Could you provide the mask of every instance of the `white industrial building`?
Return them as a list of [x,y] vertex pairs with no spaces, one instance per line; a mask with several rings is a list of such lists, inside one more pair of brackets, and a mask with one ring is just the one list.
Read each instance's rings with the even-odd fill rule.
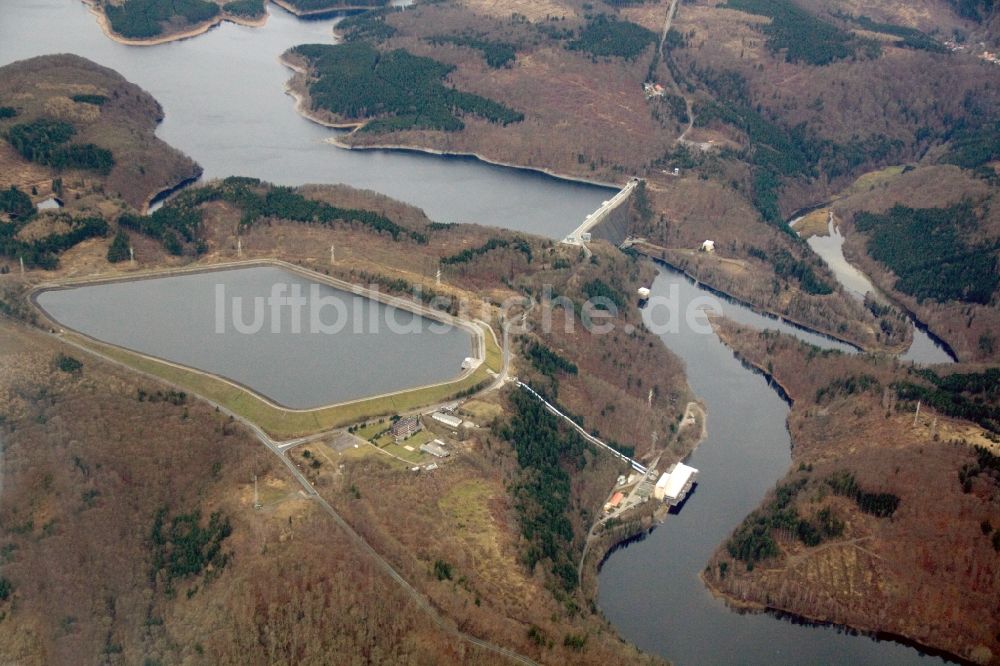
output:
[[452,429],[457,429],[463,424],[463,420],[457,416],[439,411],[432,413],[432,419]]
[[682,463],[677,463],[661,476],[654,487],[654,497],[671,505],[679,504],[685,497],[690,490],[697,477],[698,470]]
[[447,457],[451,454],[449,452],[445,447],[445,443],[439,439],[436,439],[431,442],[423,444],[420,448],[422,451],[436,457],[441,458]]

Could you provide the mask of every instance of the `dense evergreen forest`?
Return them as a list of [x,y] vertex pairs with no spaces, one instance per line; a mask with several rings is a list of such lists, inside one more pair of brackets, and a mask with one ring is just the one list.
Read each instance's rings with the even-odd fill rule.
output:
[[793,280],[799,283],[801,289],[807,293],[815,295],[827,295],[833,292],[833,287],[818,277],[812,267],[804,261],[796,259],[786,248],[775,248],[769,252],[750,245],[748,249],[748,254],[767,262],[773,266],[776,275],[787,280]]
[[998,243],[973,245],[965,241],[965,235],[977,227],[976,213],[968,202],[947,208],[913,209],[898,204],[884,214],[861,213],[855,217],[855,227],[869,235],[867,250],[872,257],[893,271],[897,277],[896,288],[921,300],[959,301],[983,304],[990,303],[998,286],[997,259]]
[[30,197],[12,185],[8,190],[0,190],[0,213],[5,213],[12,218],[24,220],[35,214],[36,209]]
[[308,87],[314,107],[327,110],[349,119],[373,118],[363,127],[366,132],[385,132],[419,129],[458,131],[465,127],[458,114],[467,113],[481,117],[491,122],[505,125],[523,120],[522,114],[492,100],[445,86],[443,80],[454,68],[449,65],[400,50],[381,53],[366,41],[337,45],[305,45],[294,48],[292,52],[307,58],[316,77]]
[[532,341],[525,345],[523,350],[525,355],[535,368],[544,375],[553,378],[560,372],[572,375],[578,374],[578,368],[573,362],[557,353],[547,346],[537,341]]
[[386,40],[396,34],[397,30],[386,21],[386,17],[392,12],[400,10],[387,8],[358,13],[345,18],[338,23],[336,27],[337,32],[342,35],[343,39],[348,42],[359,41],[367,41],[378,42]]
[[107,174],[115,164],[111,151],[92,144],[74,144],[68,143],[76,133],[74,126],[66,122],[42,118],[31,122],[14,125],[6,133],[7,140],[21,156],[30,161],[57,169],[82,169]]
[[165,205],[146,217],[129,213],[123,214],[118,221],[120,227],[132,230],[159,240],[170,254],[177,256],[184,254],[185,248],[183,241],[195,244],[195,250],[199,255],[205,249],[199,237],[202,216],[199,210],[172,205]]
[[592,18],[575,39],[567,43],[567,48],[585,52],[595,57],[620,57],[633,61],[646,50],[650,44],[656,44],[657,34],[639,25],[603,14]]
[[889,23],[877,22],[866,16],[862,15],[856,18],[851,18],[858,26],[865,30],[894,36],[900,39],[893,44],[900,47],[922,50],[939,53],[949,53],[948,49],[942,44],[925,33],[916,29]]
[[964,18],[979,22],[984,20],[995,10],[996,6],[995,0],[948,0],[958,14]]
[[126,214],[119,219],[119,225],[159,240],[170,253],[177,255],[184,254],[190,244],[197,254],[206,249],[201,238],[202,213],[199,206],[210,201],[227,201],[242,210],[240,226],[247,227],[269,218],[329,226],[336,224],[358,224],[379,233],[387,233],[395,240],[407,238],[419,243],[426,243],[426,237],[423,233],[406,229],[384,216],[369,210],[341,208],[307,198],[288,187],[271,186],[252,178],[231,177],[217,183],[185,191],[149,216]]
[[970,121],[964,119],[957,122],[950,137],[948,153],[944,156],[943,161],[964,168],[979,171],[981,167],[987,176],[995,175],[995,170],[987,166],[991,162],[1000,159],[1000,121],[994,120],[987,120],[982,122]]
[[57,268],[59,255],[85,240],[96,237],[105,237],[108,232],[108,224],[100,217],[72,218],[68,216],[61,216],[69,227],[69,231],[54,233],[44,237],[28,241],[18,239],[17,234],[24,225],[24,220],[0,225],[0,255],[15,260],[23,259],[26,266],[50,270]]
[[109,248],[107,255],[107,260],[111,263],[118,263],[126,260],[130,258],[130,244],[128,235],[123,228],[119,228]]
[[179,20],[189,24],[198,24],[215,18],[219,12],[219,5],[203,0],[127,0],[121,4],[113,4],[105,0],[102,6],[114,32],[131,39],[143,39],[159,36],[163,31],[163,23],[174,20]]
[[442,258],[441,263],[445,265],[451,265],[467,263],[493,250],[510,247],[522,252],[530,263],[533,254],[529,243],[523,239],[517,238],[512,241],[501,238],[490,238],[481,246],[474,248],[467,248],[455,254]]
[[607,309],[602,301],[607,301],[614,304],[619,310],[624,308],[626,303],[625,298],[621,290],[608,284],[601,279],[595,278],[584,284],[580,289],[587,300],[601,299],[593,305],[598,309]]
[[297,10],[305,12],[316,12],[326,10],[333,10],[346,7],[384,7],[388,5],[391,0],[287,0],[288,4]]
[[[826,539],[839,537],[843,532],[845,524],[833,507],[825,507],[809,517],[801,516],[793,503],[799,494],[809,489],[819,497],[823,492],[816,480],[804,476],[791,481],[777,485],[773,499],[746,518],[727,543],[727,550],[732,557],[744,563],[749,571],[757,563],[778,556],[781,552],[774,532],[781,532],[800,541],[810,548],[819,545]],[[852,473],[841,470],[823,479],[823,485],[835,494],[847,497],[855,501],[861,511],[880,518],[891,517],[898,507],[900,499],[895,495],[887,492],[871,492],[860,487]]]
[[767,37],[766,44],[772,52],[784,52],[787,62],[822,66],[863,53],[869,57],[877,57],[880,53],[878,42],[859,38],[852,34],[818,18],[795,4],[792,0],[729,0],[725,6],[741,11],[771,18],[771,23],[763,26],[762,30]]
[[585,465],[584,452],[588,446],[575,430],[561,427],[559,420],[545,409],[542,403],[524,391],[514,390],[510,396],[513,412],[511,420],[501,431],[501,436],[513,444],[521,472],[513,490],[522,534],[530,544],[523,558],[530,571],[539,563],[547,564],[557,580],[566,591],[574,590],[578,583],[575,559],[580,549],[574,546],[574,532],[566,513],[571,509],[571,481],[566,467],[580,469]]
[[982,372],[968,373],[953,373],[942,377],[929,368],[917,371],[918,378],[925,381],[904,381],[893,384],[899,399],[913,403],[919,400],[925,405],[945,415],[974,422],[994,433],[1000,435],[1000,368],[991,368]]
[[470,48],[480,51],[490,67],[498,69],[512,64],[516,58],[516,49],[514,45],[506,42],[494,41],[470,35],[437,35],[427,39],[434,44],[452,44]]
[[18,115],[16,109],[12,107],[6,106],[0,106],[0,119],[7,119],[15,117]]
[[234,0],[223,5],[223,11],[234,16],[246,18],[257,18],[262,17],[265,13],[264,0]]
[[228,563],[230,555],[222,551],[222,543],[233,533],[229,519],[214,511],[209,518],[207,525],[203,526],[200,511],[176,515],[167,519],[167,508],[161,508],[155,515],[149,538],[152,554],[152,563],[150,571],[150,579],[156,586],[163,585],[162,591],[166,594],[173,594],[173,584],[175,580],[201,575],[205,571],[207,576],[216,577]]
[[880,518],[891,517],[897,510],[900,500],[894,493],[868,491],[859,486],[853,474],[842,470],[829,476],[826,481],[835,494],[853,499],[861,511]]
[[74,94],[71,98],[74,102],[93,105],[96,106],[103,106],[108,100],[107,96],[96,94]]
[[758,106],[754,106],[745,77],[736,72],[705,69],[697,72],[698,77],[715,96],[717,100],[696,105],[696,126],[709,126],[714,122],[722,122],[740,130],[747,136],[748,148],[737,156],[752,165],[753,186],[752,201],[764,220],[785,232],[794,235],[785,222],[778,203],[784,179],[813,179],[822,174],[831,179],[851,174],[864,165],[879,164],[894,161],[905,147],[902,141],[890,139],[881,134],[855,138],[844,144],[816,137],[804,126],[786,127],[765,117]]
[[[756,563],[775,557],[780,553],[780,549],[772,533],[776,528],[799,534],[799,525],[802,520],[792,503],[796,496],[806,484],[807,479],[798,479],[797,481],[778,485],[775,492],[775,498],[763,507],[751,513],[737,529],[727,543],[727,550],[732,557],[745,563],[748,570],[752,570]],[[800,532],[811,538],[814,530],[807,527]]]

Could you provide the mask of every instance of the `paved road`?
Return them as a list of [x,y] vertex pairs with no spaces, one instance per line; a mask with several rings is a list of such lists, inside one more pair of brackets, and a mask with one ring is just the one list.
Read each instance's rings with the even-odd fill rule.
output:
[[[678,83],[671,78],[675,91],[684,99],[686,106],[686,111],[688,118],[688,124],[681,134],[678,138],[678,142],[683,143],[687,143],[686,137],[693,128],[695,120],[695,116],[693,110],[693,104],[690,98],[683,94]],[[679,0],[672,0],[671,4],[668,11],[660,41],[659,48],[661,58],[666,58],[665,43],[670,30],[678,8]]]
[[[537,662],[508,648],[483,640],[461,631],[437,611],[426,597],[418,591],[383,557],[358,534],[342,516],[321,496],[288,456],[283,453],[293,446],[325,436],[330,433],[320,433],[286,442],[275,441],[256,425],[222,405],[206,398],[196,397],[248,428],[285,466],[302,487],[309,498],[314,500],[333,520],[356,546],[371,557],[378,566],[392,579],[396,582],[419,608],[426,612],[435,625],[447,633],[463,641],[507,658],[516,663],[537,666]],[[187,390],[148,373],[133,368],[119,361],[55,333],[42,332],[89,355],[98,357],[106,362],[159,383],[170,385],[177,390]]]
[[679,4],[679,0],[672,0],[665,22],[664,28],[662,32],[659,48],[661,56],[665,56],[665,43]]

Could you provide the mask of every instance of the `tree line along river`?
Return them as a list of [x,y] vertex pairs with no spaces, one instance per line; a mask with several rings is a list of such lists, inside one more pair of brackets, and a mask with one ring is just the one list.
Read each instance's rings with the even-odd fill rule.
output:
[[[493,166],[468,158],[449,158],[398,151],[346,151],[324,142],[336,132],[300,117],[283,87],[292,73],[277,61],[286,49],[302,43],[331,42],[334,19],[302,22],[271,4],[269,22],[261,29],[226,24],[198,38],[152,47],[128,47],[108,39],[80,0],[6,0],[0,30],[0,65],[38,55],[72,52],[111,68],[150,92],[163,105],[166,115],[157,135],[201,163],[208,178],[236,175],[254,176],[280,184],[341,183],[377,191],[423,208],[431,219],[444,222],[475,222],[561,238],[610,196],[607,188],[551,178],[533,172]],[[712,551],[759,502],[790,465],[790,441],[785,425],[788,407],[762,377],[747,370],[713,334],[700,334],[681,327],[680,333],[664,336],[664,342],[686,361],[690,386],[707,403],[709,436],[690,459],[701,472],[698,487],[683,509],[643,540],[610,554],[600,575],[599,607],[624,637],[645,649],[682,664],[744,663],[775,664],[847,662],[897,664],[933,661],[906,645],[851,635],[833,628],[800,625],[763,614],[740,615],[708,592],[697,577]],[[743,306],[724,302],[724,314],[758,327],[783,328],[823,347],[840,344],[755,314]],[[654,297],[677,289],[683,304],[708,292],[664,268],[653,286]]]

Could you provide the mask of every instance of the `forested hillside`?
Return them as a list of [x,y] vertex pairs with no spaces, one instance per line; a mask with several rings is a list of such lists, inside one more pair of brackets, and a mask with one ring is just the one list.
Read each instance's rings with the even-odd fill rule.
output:
[[[972,662],[985,663],[1000,649],[995,612],[1000,579],[979,572],[992,571],[1000,552],[996,518],[1000,504],[1000,471],[997,378],[995,368],[984,371],[973,367],[927,369],[876,358],[825,352],[785,335],[750,329],[731,321],[719,321],[720,335],[739,357],[770,374],[794,401],[787,423],[793,439],[792,465],[787,475],[717,551],[704,575],[708,584],[735,599],[862,629],[888,631],[925,645],[939,647]],[[935,621],[944,611],[951,615],[946,626]]]
[[443,81],[453,70],[452,66],[399,49],[383,53],[368,43],[359,41],[341,45],[305,45],[294,48],[291,53],[306,59],[313,74],[308,90],[313,108],[323,109],[343,118],[355,120],[370,119],[363,127],[364,132],[378,133],[414,129],[430,129],[457,132],[465,127],[460,114],[474,115],[497,124],[506,125],[522,121],[524,115],[494,100],[446,86]]
[[161,35],[168,23],[179,22],[183,25],[194,25],[214,19],[220,12],[219,4],[206,0],[126,0],[119,4],[104,1],[102,8],[113,30],[124,37],[131,39],[143,39]]
[[12,112],[0,115],[0,188],[14,186],[38,200],[50,195],[58,196],[68,207],[84,209],[95,204],[101,191],[141,210],[154,195],[200,173],[195,163],[155,137],[155,130],[164,113],[155,99],[114,72],[77,56],[61,55],[29,59],[0,68],[0,104]]

